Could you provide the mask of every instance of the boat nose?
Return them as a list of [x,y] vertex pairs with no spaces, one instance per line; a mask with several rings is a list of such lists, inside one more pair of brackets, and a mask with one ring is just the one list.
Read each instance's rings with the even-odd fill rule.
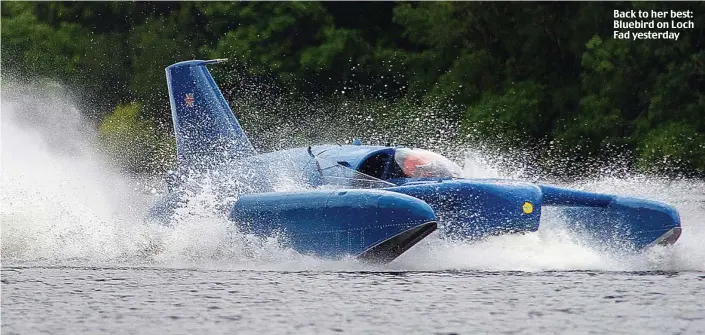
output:
[[656,240],[654,244],[665,246],[671,245],[673,244],[678,240],[682,233],[682,228],[680,227],[674,227],[668,231]]

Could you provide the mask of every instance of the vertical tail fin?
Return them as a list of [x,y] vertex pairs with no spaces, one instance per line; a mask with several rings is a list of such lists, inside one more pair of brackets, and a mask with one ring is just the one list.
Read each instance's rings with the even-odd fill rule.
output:
[[223,157],[241,158],[255,154],[254,149],[232,112],[227,102],[206,67],[207,64],[216,63],[224,60],[192,60],[174,64],[166,68],[166,75],[169,92],[173,123],[177,144],[178,163],[188,165],[197,162],[210,162],[212,158]]

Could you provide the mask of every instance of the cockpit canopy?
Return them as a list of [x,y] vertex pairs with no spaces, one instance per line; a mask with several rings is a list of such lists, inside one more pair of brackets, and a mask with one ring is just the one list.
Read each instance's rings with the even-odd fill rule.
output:
[[439,154],[429,151],[421,149],[401,148],[397,148],[394,157],[394,161],[401,170],[402,174],[407,178],[437,178],[462,177],[462,169],[455,163]]
[[311,149],[317,161],[316,166],[325,180],[323,184],[337,184],[341,183],[348,185],[346,181],[355,180],[368,185],[371,180],[373,187],[399,185],[404,184],[411,179],[440,178],[462,178],[462,170],[458,165],[439,154],[425,150],[400,147],[361,146],[329,146]]

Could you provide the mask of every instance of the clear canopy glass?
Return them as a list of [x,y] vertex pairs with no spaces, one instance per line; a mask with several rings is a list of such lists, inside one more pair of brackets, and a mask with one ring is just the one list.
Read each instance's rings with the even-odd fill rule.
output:
[[455,163],[439,154],[429,151],[421,149],[397,148],[394,157],[395,161],[401,169],[406,178],[457,177],[462,177],[462,169]]

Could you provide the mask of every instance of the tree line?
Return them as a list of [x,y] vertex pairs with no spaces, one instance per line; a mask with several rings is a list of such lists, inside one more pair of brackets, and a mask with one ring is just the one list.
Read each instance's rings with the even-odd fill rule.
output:
[[[230,66],[213,71],[227,96],[248,83],[260,82],[280,96],[294,95],[322,100],[353,99],[357,106],[392,106],[392,113],[371,112],[381,119],[399,117],[407,106],[436,106],[435,114],[458,125],[453,131],[472,142],[495,141],[494,146],[532,151],[536,164],[550,166],[556,157],[568,157],[578,164],[621,154],[630,169],[705,176],[705,2],[672,3],[638,2],[563,3],[479,2],[13,2],[2,2],[2,62],[3,82],[14,76],[50,78],[80,93],[83,113],[99,124],[101,136],[120,152],[131,149],[125,164],[135,172],[153,169],[154,158],[173,149],[164,67],[186,59],[233,58]],[[694,29],[682,30],[678,40],[622,40],[613,38],[613,10],[692,10]],[[282,108],[271,113],[290,113]]]

